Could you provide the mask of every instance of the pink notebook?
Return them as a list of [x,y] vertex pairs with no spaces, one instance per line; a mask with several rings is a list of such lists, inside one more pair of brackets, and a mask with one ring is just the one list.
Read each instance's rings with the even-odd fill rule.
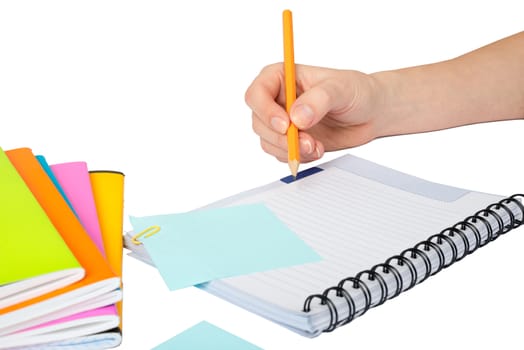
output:
[[93,195],[88,169],[86,162],[71,162],[52,165],[50,167],[54,175],[72,206],[80,221],[100,251],[101,251],[105,257],[105,253],[100,226],[98,219],[96,206]]

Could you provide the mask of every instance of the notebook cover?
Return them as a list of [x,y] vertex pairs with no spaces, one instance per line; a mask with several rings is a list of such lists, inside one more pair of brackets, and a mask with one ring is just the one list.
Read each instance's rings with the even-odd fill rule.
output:
[[58,190],[73,212],[78,216],[69,200],[64,192],[64,191],[61,185],[53,173],[47,161],[44,156],[40,155],[37,155],[36,157],[40,164],[43,168]]
[[77,162],[70,162],[50,165],[51,170],[63,191],[66,198],[71,204],[73,209],[84,228],[104,256],[105,251],[96,207],[87,166],[86,162],[79,161]]
[[2,149],[0,149],[0,227],[4,233],[0,249],[1,265],[9,268],[0,268],[0,286],[37,276],[62,270],[74,268],[82,268],[77,260],[51,222],[37,201],[7,157]]
[[[104,245],[106,252],[106,256],[112,269],[121,279],[121,283],[123,283],[122,277],[123,271],[122,267],[123,259],[123,214],[124,208],[124,173],[113,171],[90,171],[89,174],[101,230]],[[123,323],[123,301],[116,303],[116,306],[121,319],[120,328],[122,331]]]
[[107,171],[89,171],[89,177],[91,184],[102,236],[103,242],[108,260],[115,273],[120,277],[122,276],[123,238],[123,217],[124,195],[124,174],[119,172]]
[[24,332],[51,326],[69,322],[79,320],[103,316],[115,316],[115,309],[113,304],[108,306],[102,307],[86,311],[62,318],[48,322],[44,324],[35,326],[25,329],[19,332]]

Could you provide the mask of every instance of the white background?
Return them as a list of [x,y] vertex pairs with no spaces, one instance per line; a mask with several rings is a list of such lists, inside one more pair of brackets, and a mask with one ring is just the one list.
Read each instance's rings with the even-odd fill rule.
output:
[[[145,215],[186,211],[288,175],[288,166],[263,153],[251,128],[250,112],[244,102],[244,92],[263,65],[282,60],[281,11],[286,8],[293,10],[296,62],[371,72],[433,62],[450,58],[524,29],[522,1],[268,1],[199,1],[17,1],[0,3],[0,146],[4,149],[29,146],[37,154],[44,154],[50,163],[85,160],[91,170],[110,169],[125,172],[125,226],[129,215]],[[204,319],[265,349],[394,348],[522,348],[524,301],[522,297],[522,255],[524,232],[520,228],[399,297],[375,309],[345,327],[309,340],[193,287],[169,293],[156,270],[126,256],[124,262],[124,340],[120,349],[150,349]],[[424,134],[384,138],[351,150],[325,155],[323,162],[348,152],[372,161],[437,182],[503,195],[524,192],[522,165],[524,122],[514,121],[471,126]]]

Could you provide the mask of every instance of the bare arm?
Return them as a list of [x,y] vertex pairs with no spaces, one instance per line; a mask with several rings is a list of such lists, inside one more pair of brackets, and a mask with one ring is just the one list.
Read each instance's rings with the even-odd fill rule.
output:
[[376,106],[377,136],[382,136],[435,130],[474,123],[524,118],[524,31],[488,45],[454,59],[433,64],[377,73],[371,75],[376,81],[379,93],[383,94]]
[[287,141],[285,133],[291,119],[300,130],[301,155],[304,162],[319,159],[324,152],[358,146],[379,137],[436,130],[476,123],[524,118],[524,31],[495,42],[453,59],[431,64],[368,74],[353,70],[338,70],[320,67],[297,65],[296,72],[298,96],[288,115],[283,107],[283,69],[280,63],[266,66],[252,83],[246,92],[246,101],[252,110],[253,130],[259,135],[262,149],[282,161],[287,161]]

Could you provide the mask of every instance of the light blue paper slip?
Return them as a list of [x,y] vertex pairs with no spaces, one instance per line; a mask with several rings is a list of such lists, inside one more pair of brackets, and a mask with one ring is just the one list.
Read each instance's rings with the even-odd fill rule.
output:
[[318,261],[322,258],[282,222],[264,204],[249,204],[222,208],[206,209],[177,214],[171,214],[141,217],[129,217],[134,232],[139,233],[151,227],[158,227],[159,231],[151,235],[144,235],[140,239],[170,290],[174,290],[222,278],[247,274]]
[[224,349],[231,350],[262,350],[262,348],[256,346],[205,321],[203,321],[152,349],[155,350],[185,350],[189,349],[208,350]]

